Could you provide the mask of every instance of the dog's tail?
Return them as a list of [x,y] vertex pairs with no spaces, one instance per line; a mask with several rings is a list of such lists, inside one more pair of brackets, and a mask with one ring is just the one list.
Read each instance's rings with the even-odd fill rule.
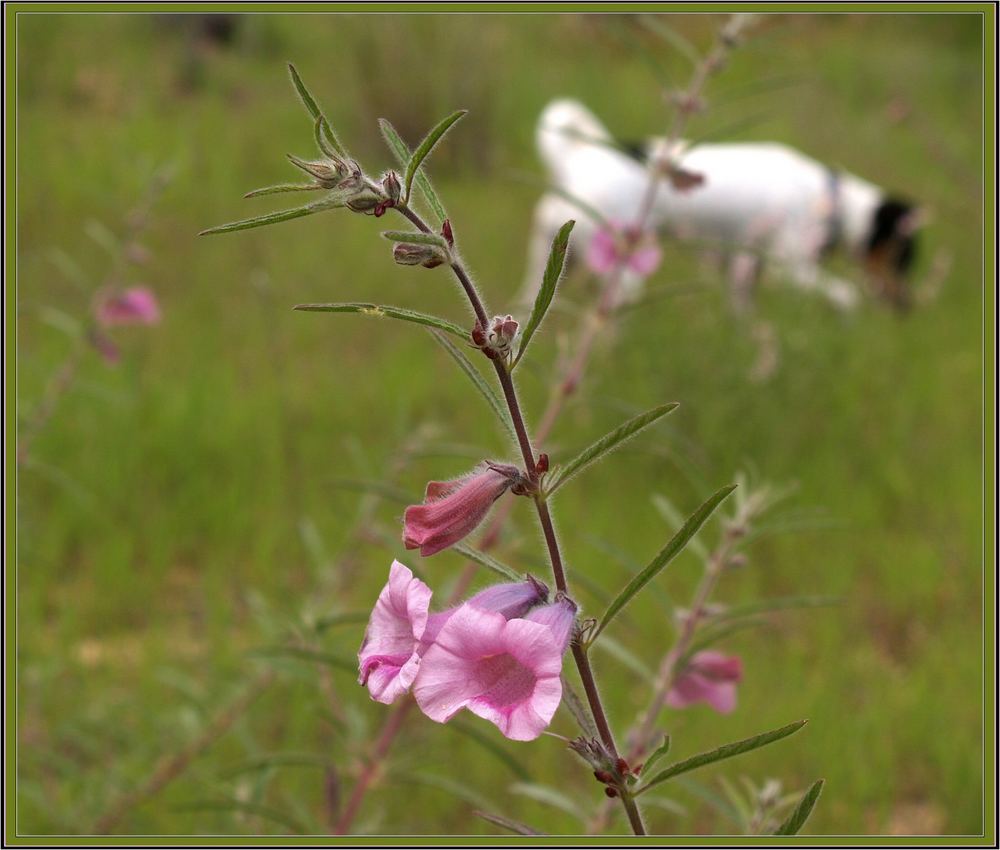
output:
[[612,143],[612,137],[600,120],[580,102],[570,99],[559,99],[549,103],[542,112],[536,130],[536,142],[539,154],[550,176],[558,182],[563,183],[563,171],[569,158],[584,146]]

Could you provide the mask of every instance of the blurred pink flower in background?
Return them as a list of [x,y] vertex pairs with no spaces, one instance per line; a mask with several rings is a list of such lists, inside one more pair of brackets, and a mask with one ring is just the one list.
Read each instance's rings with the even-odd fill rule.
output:
[[95,318],[102,327],[139,324],[146,325],[154,325],[160,321],[160,312],[158,302],[152,290],[146,287],[132,287],[107,295],[99,300],[95,309]]
[[407,549],[419,548],[422,556],[430,556],[458,542],[474,530],[484,518],[494,502],[516,482],[519,474],[515,467],[487,464],[479,467],[471,473],[459,479],[443,482],[432,481],[427,485],[424,504],[407,506],[404,515],[403,541]]
[[596,231],[587,249],[586,260],[588,267],[595,273],[601,275],[609,274],[620,265],[624,263],[627,270],[641,277],[647,277],[657,269],[662,259],[662,251],[651,232],[643,232],[618,222],[609,222],[607,226],[601,228]]
[[438,722],[447,722],[463,708],[495,724],[503,735],[513,740],[534,740],[548,726],[560,703],[562,658],[570,639],[576,612],[575,604],[560,598],[555,603],[534,609],[524,617],[507,620],[500,614],[482,611],[468,604],[461,606],[441,629],[436,641],[425,653],[414,687],[414,696],[425,715]]
[[674,708],[684,708],[703,701],[720,713],[730,713],[736,708],[737,685],[742,679],[742,664],[739,656],[728,656],[715,651],[704,651],[694,654],[676,679],[666,698],[667,705]]

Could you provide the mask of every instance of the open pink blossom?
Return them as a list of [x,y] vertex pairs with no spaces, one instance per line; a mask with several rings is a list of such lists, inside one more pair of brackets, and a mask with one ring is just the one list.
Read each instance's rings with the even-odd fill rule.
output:
[[737,697],[737,685],[743,678],[741,658],[712,651],[703,651],[695,654],[677,678],[667,695],[666,704],[674,708],[683,708],[699,702],[704,702],[720,713],[730,713],[735,709]]
[[417,674],[420,661],[417,649],[427,623],[432,591],[425,583],[414,577],[412,571],[398,561],[394,561],[391,567],[388,581],[379,596],[370,618],[359,654],[359,683],[366,686],[374,700],[388,704],[407,691]]
[[160,319],[159,305],[154,293],[148,287],[133,287],[108,295],[100,300],[95,309],[95,317],[100,325],[105,327],[136,324],[152,325],[158,323]]
[[518,481],[519,473],[515,467],[495,464],[484,464],[469,474],[457,480],[441,482],[433,481],[427,485],[424,504],[407,506],[404,515],[403,541],[407,549],[419,548],[422,556],[430,556],[455,544],[474,530],[485,517],[493,503]]
[[[395,560],[391,566],[389,578],[374,607],[359,654],[359,683],[367,686],[373,699],[387,704],[408,691],[418,671],[421,657],[433,642],[440,630],[458,608],[432,614],[428,613],[432,591],[403,564]],[[522,616],[547,599],[548,587],[530,576],[526,581],[503,583],[486,588],[463,603],[485,612],[498,613],[506,619]]]
[[562,693],[560,677],[563,655],[568,644],[575,617],[575,606],[567,600],[559,598],[555,603],[534,609],[523,618],[505,619],[501,614],[482,611],[469,604],[462,605],[443,626],[435,642],[425,653],[413,689],[418,705],[427,716],[438,722],[446,722],[464,708],[495,724],[505,736],[513,740],[536,739],[549,724],[560,702]]
[[609,274],[620,265],[624,264],[627,270],[640,277],[647,277],[655,271],[661,262],[662,252],[652,233],[639,231],[632,227],[616,222],[612,222],[595,232],[587,249],[586,260],[588,267],[595,273],[601,275]]

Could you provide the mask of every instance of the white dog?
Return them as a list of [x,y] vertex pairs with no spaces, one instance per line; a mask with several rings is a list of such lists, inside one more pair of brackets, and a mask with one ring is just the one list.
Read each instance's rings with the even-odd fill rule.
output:
[[[634,224],[649,184],[649,161],[704,181],[692,188],[676,188],[670,179],[660,178],[647,223],[655,231],[722,251],[727,260],[735,296],[745,298],[747,281],[755,281],[763,259],[775,265],[782,276],[804,289],[820,292],[839,308],[853,308],[859,300],[858,286],[821,268],[820,261],[831,249],[840,248],[857,260],[874,290],[899,308],[909,304],[904,275],[913,260],[919,211],[856,176],[831,169],[784,145],[773,143],[679,144],[670,152],[662,139],[640,146],[620,146],[592,112],[576,101],[558,99],[543,110],[537,130],[537,145],[555,190],[542,197],[536,208],[522,301],[530,304],[540,283],[550,244],[558,228],[571,218],[577,221],[572,240],[584,250],[600,225],[580,209],[585,203],[613,223]],[[635,298],[641,286],[641,279],[626,271],[622,279],[622,298]]]

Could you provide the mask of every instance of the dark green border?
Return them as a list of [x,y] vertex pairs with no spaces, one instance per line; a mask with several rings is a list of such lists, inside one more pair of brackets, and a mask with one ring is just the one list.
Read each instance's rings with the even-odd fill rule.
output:
[[[979,13],[984,17],[983,153],[984,191],[983,406],[983,497],[984,747],[983,752],[984,834],[980,836],[914,837],[867,836],[806,836],[781,839],[789,846],[910,846],[965,847],[996,846],[996,570],[996,543],[996,286],[996,40],[997,32],[996,7],[989,3],[900,2],[808,3],[755,2],[737,3],[617,3],[595,2],[539,3],[205,3],[63,3],[25,2],[4,5],[5,89],[5,145],[6,283],[16,281],[16,16],[20,13],[180,12],[235,11],[263,13],[340,12],[392,13],[457,12],[519,13],[660,11],[724,13],[730,11],[798,13],[836,12],[893,13]],[[16,417],[12,414],[16,401],[16,286],[5,286],[5,484],[4,661],[5,671],[4,846],[400,846],[416,844],[438,846],[506,846],[517,843],[532,846],[776,846],[775,837],[716,836],[624,838],[606,837],[537,837],[526,841],[519,838],[407,836],[353,837],[291,837],[19,836],[13,831],[16,814],[15,773],[16,722],[15,700],[16,621],[16,556]]]

